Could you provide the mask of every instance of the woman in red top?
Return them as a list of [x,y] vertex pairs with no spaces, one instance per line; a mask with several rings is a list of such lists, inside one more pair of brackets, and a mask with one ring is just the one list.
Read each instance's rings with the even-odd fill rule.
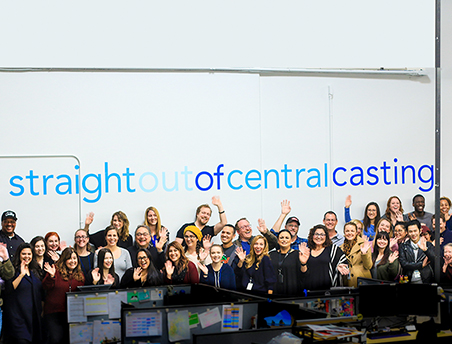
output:
[[184,250],[181,244],[175,241],[169,244],[166,253],[166,258],[167,260],[163,269],[164,279],[164,284],[194,284],[199,283],[199,276],[197,268],[193,263],[189,261],[185,255]]
[[81,270],[78,256],[74,248],[66,247],[63,251],[56,265],[52,264],[46,263],[44,268],[47,273],[42,283],[47,294],[44,306],[44,318],[47,325],[47,329],[49,338],[49,344],[64,343],[69,343],[69,331],[67,317],[67,312],[66,293],[77,290],[77,286],[84,285],[84,276]]

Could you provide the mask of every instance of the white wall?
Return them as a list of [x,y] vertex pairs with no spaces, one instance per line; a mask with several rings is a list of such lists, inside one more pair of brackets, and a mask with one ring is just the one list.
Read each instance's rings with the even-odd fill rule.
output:
[[[361,219],[366,202],[378,201],[384,212],[386,199],[395,193],[401,197],[406,211],[411,210],[411,197],[418,192],[426,194],[428,211],[433,211],[433,196],[429,182],[401,183],[400,168],[410,165],[427,180],[429,170],[424,165],[434,165],[434,39],[434,3],[420,0],[382,1],[375,2],[319,0],[320,1],[244,2],[193,1],[187,2],[78,2],[73,4],[50,1],[43,3],[1,3],[0,11],[7,14],[0,23],[0,34],[2,39],[1,68],[114,68],[419,68],[427,68],[427,77],[263,76],[249,74],[193,73],[90,73],[82,72],[0,73],[0,115],[3,120],[0,141],[0,189],[2,208],[16,210],[19,218],[17,230],[26,239],[56,229],[68,242],[88,211],[96,212],[93,229],[106,227],[112,212],[121,209],[129,216],[132,228],[142,221],[144,208],[154,204],[160,211],[164,224],[174,232],[183,223],[193,219],[195,207],[219,193],[225,206],[230,223],[245,215],[255,224],[261,216],[271,225],[278,216],[280,200],[287,198],[292,201],[293,214],[302,218],[302,236],[330,209],[336,210],[341,220],[343,202],[347,194],[353,194],[352,215]],[[443,90],[443,176],[447,176],[452,168],[447,158],[450,103],[450,23],[444,20]],[[75,188],[76,175],[100,174],[104,179],[106,161],[110,172],[121,174],[121,193],[117,189],[114,176],[110,180],[110,192],[106,193],[104,180],[100,199],[95,202],[79,201]],[[279,170],[280,186],[276,187],[274,174],[270,173],[268,186],[255,189],[246,186],[245,173],[255,169],[261,172],[272,169]],[[222,163],[221,189],[197,190],[193,178],[202,171],[215,172]],[[377,166],[380,182],[369,186],[373,179],[366,175],[363,186],[351,186],[352,167],[367,168]],[[384,184],[381,168],[383,161],[400,172],[398,185],[391,176]],[[80,161],[80,171],[73,168],[78,162],[73,157],[11,159],[4,156],[51,155],[75,155]],[[166,173],[168,187],[174,185],[175,171],[179,177],[178,191],[164,191],[161,174]],[[39,177],[34,186],[36,195],[30,195],[30,170]],[[244,171],[232,175],[231,184],[244,186],[239,191],[228,186],[227,175],[234,170]],[[347,170],[337,172],[338,184],[347,181],[345,186],[335,185],[331,175],[338,166]],[[452,190],[447,178],[443,177],[442,194],[450,194]],[[298,189],[293,171],[304,168]],[[96,179],[92,175],[86,182],[87,188],[96,189]],[[129,188],[137,191],[128,193],[124,172],[131,171]],[[43,174],[49,177],[47,195],[43,194]],[[59,183],[59,193],[68,192],[67,180],[71,182],[71,194],[60,195],[54,190]],[[97,195],[82,191],[82,198],[93,201]],[[293,169],[285,186],[283,168]],[[309,187],[307,183],[315,184],[316,168],[320,173],[319,186]],[[159,178],[159,185],[152,193],[153,179],[151,172]],[[199,181],[204,188],[210,181],[203,174]],[[184,167],[191,172],[185,185]],[[446,2],[442,11],[452,12]],[[142,189],[138,178],[144,174]],[[219,220],[215,212],[211,222]]]
[[91,67],[108,68],[244,67],[317,68],[373,68],[434,67],[434,2],[422,0],[381,0],[377,1],[337,0],[227,1],[210,0],[174,1],[79,1],[71,3],[52,0],[48,1],[5,2],[0,3],[0,13],[4,13],[0,22],[1,49],[0,67]]
[[[432,182],[421,182],[417,174],[420,169],[427,181],[430,169],[421,166],[433,164],[433,88],[430,69],[426,77],[369,78],[315,77],[260,77],[256,75],[226,74],[82,73],[3,73],[0,86],[1,117],[13,119],[5,122],[0,139],[0,155],[75,155],[80,161],[81,180],[90,173],[84,184],[81,218],[91,209],[97,214],[93,229],[106,226],[113,211],[122,210],[130,217],[132,229],[143,220],[144,209],[153,204],[160,210],[164,224],[173,231],[194,218],[194,209],[217,194],[221,196],[230,223],[245,215],[255,224],[260,216],[272,225],[278,215],[280,200],[292,200],[293,214],[301,218],[303,236],[311,226],[320,222],[325,211],[334,209],[342,220],[342,208],[345,196],[352,193],[355,203],[351,214],[360,218],[366,203],[375,199],[382,207],[389,196],[398,194],[408,210],[412,195],[420,192],[426,194],[428,211],[432,206],[433,192],[422,192],[431,189]],[[0,189],[4,207],[17,211],[19,219],[17,231],[28,239],[36,234],[56,230],[69,240],[79,224],[78,197],[76,190],[76,160],[72,158],[44,159],[4,159],[0,160]],[[403,185],[400,168],[411,164],[416,172],[415,183],[409,176]],[[397,186],[392,173],[386,176],[386,186],[381,166],[385,161],[390,168],[399,167]],[[105,163],[108,163],[108,174],[118,173],[121,178],[121,193],[115,176],[110,178],[108,194],[105,183]],[[351,171],[355,166],[364,169],[363,185],[352,186],[360,180]],[[265,170],[278,170],[279,185],[274,172],[270,172],[265,186]],[[365,171],[373,165],[379,182]],[[411,133],[423,133],[423,140],[411,140]],[[44,196],[44,176],[54,175],[46,183],[48,193]],[[261,181],[245,179],[250,170],[250,178],[262,174]],[[196,174],[209,171],[213,185],[206,173],[201,174],[196,187]],[[220,187],[215,174],[221,164]],[[344,169],[337,172],[335,184],[332,172],[339,167]],[[173,189],[176,171],[178,178],[178,189]],[[34,175],[32,191],[30,184],[30,169]],[[99,184],[95,176],[102,180],[99,191],[95,191]],[[297,178],[296,170],[306,169]],[[166,177],[166,191],[163,185],[163,172]],[[130,174],[127,187],[127,167]],[[218,221],[216,213],[211,221]]]

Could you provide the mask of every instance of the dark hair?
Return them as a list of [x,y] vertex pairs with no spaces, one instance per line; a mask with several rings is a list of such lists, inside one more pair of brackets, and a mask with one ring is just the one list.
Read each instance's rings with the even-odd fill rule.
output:
[[397,221],[395,225],[394,224],[394,229],[395,227],[400,225],[401,226],[405,229],[406,232],[407,228],[407,222]]
[[32,246],[33,252],[33,256],[35,255],[35,251],[34,251],[36,244],[40,241],[44,241],[45,253],[47,253],[47,246],[45,238],[41,236],[36,236],[31,240],[30,245]]
[[114,255],[113,254],[109,248],[102,248],[102,249],[98,251],[97,267],[99,268],[99,272],[101,276],[101,281],[100,281],[103,285],[103,279],[107,277],[103,275],[104,262],[106,253],[110,253],[113,259],[112,265],[109,269],[108,273],[113,277],[115,277],[114,259]]
[[420,194],[416,194],[413,198],[412,201],[413,205],[415,201],[415,198],[420,197],[422,197],[424,200],[425,202],[425,197],[424,196]]
[[379,251],[377,245],[377,239],[383,238],[387,240],[387,245],[384,251],[384,254],[380,262],[377,266],[386,264],[391,253],[390,247],[390,240],[389,233],[382,231],[384,232],[380,232],[376,233],[375,238],[375,245],[374,249],[372,253],[372,258],[373,268],[375,265],[375,263],[379,254]]
[[18,247],[14,256],[13,267],[14,265],[15,271],[20,273],[21,260],[20,259],[20,253],[25,249],[30,249],[32,253],[32,258],[29,264],[29,269],[37,278],[41,279],[40,267],[35,259],[35,255],[34,250],[31,244],[27,243],[21,243]]
[[280,234],[284,232],[290,233],[289,234],[292,239],[292,235],[289,230],[285,229],[280,230],[277,234],[277,238],[279,238]]
[[421,225],[419,221],[420,220],[415,219],[413,220],[412,220],[406,223],[406,225],[407,231],[409,226],[413,226],[414,225],[418,227],[419,231],[423,230],[422,229]]
[[227,223],[229,224],[227,224],[223,227],[229,227],[233,229],[234,233],[236,232],[236,227],[234,225]]
[[[179,242],[175,241],[174,241],[167,245],[168,246],[166,250],[165,255],[166,260],[170,260],[171,261],[174,267],[175,267],[175,272],[179,274],[185,269],[188,269],[188,265],[189,261],[185,254],[184,250],[182,246]],[[178,261],[176,263],[172,262],[169,257],[169,249],[172,247],[179,251],[180,256]],[[165,266],[163,269],[166,271]]]
[[332,242],[330,238],[329,237],[328,231],[326,227],[326,226],[319,224],[310,229],[310,231],[308,237],[308,247],[311,249],[315,249],[316,247],[316,245],[313,240],[314,234],[315,233],[317,229],[322,229],[326,235],[324,245],[323,243],[323,247],[327,247],[332,245]]
[[140,248],[137,252],[136,258],[138,263],[138,255],[140,252],[144,252],[148,258],[150,263],[148,268],[146,282],[147,285],[153,285],[151,286],[157,285],[161,285],[162,283],[162,277],[160,273],[158,272],[153,263],[151,254],[149,250],[144,248]]
[[[71,274],[72,278],[76,280],[81,282],[85,280],[83,273],[80,267],[79,258],[79,257],[75,249],[71,247],[66,247],[63,251],[57,263],[55,264],[57,269],[60,273],[63,280],[68,281],[70,276]],[[66,263],[67,260],[71,259],[72,254],[75,254],[77,258],[77,265],[73,272],[70,274],[67,268]]]
[[371,224],[371,221],[367,214],[368,210],[368,208],[372,205],[376,207],[376,213],[377,213],[375,218],[374,223],[375,228],[381,217],[380,209],[378,204],[375,202],[371,202],[367,204],[364,212],[363,223],[364,229],[363,227],[363,232],[369,228]]
[[327,215],[330,214],[334,215],[337,221],[337,216],[335,212],[333,211],[327,211],[324,215],[323,220],[325,220]]

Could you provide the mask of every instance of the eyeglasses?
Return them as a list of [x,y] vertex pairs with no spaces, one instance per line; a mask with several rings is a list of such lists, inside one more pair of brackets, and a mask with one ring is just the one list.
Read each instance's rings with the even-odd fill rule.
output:
[[150,235],[147,233],[136,233],[136,237],[147,237]]
[[314,233],[313,237],[314,236],[319,237],[324,237],[327,235],[323,233]]
[[82,239],[86,239],[89,237],[87,236],[76,236],[75,239],[77,240]]
[[251,224],[249,224],[247,225],[241,226],[240,229],[242,230],[250,228],[252,228]]
[[148,259],[148,257],[139,257],[136,259],[143,261],[149,260]]

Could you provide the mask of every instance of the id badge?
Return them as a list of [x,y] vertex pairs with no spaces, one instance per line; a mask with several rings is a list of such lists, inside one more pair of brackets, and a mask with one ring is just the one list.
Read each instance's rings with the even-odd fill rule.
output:
[[253,283],[250,281],[247,286],[246,289],[247,290],[252,290],[253,286]]
[[413,273],[413,277],[412,278],[417,280],[418,279],[422,278],[421,277],[420,271],[419,270],[415,270]]
[[280,268],[278,271],[278,277],[279,283],[282,283],[280,284],[284,283],[284,274],[283,276],[282,272]]

